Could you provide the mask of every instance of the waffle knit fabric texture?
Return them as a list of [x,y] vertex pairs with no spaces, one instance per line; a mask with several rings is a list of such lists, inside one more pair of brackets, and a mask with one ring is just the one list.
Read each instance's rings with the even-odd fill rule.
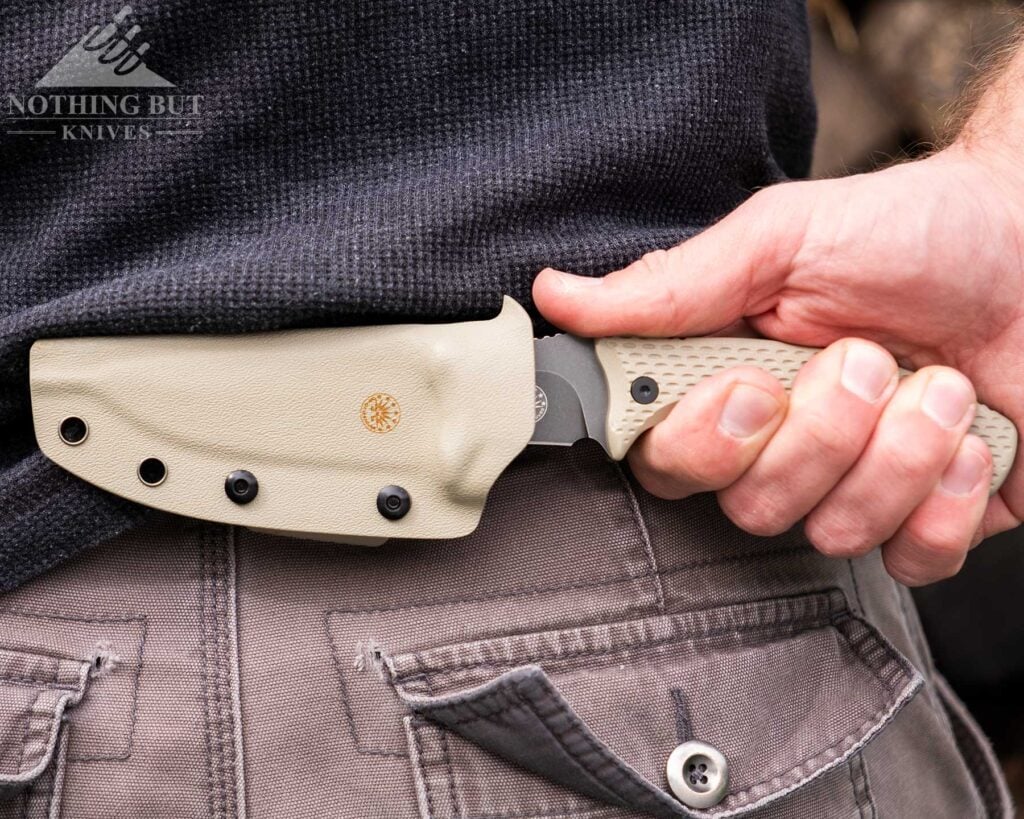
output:
[[[494,316],[505,293],[531,309],[531,279],[545,265],[598,276],[659,247],[672,246],[724,215],[759,187],[807,173],[814,128],[806,15],[802,0],[561,0],[506,0],[500,3],[456,3],[433,0],[297,3],[280,0],[151,0],[133,5],[134,19],[151,45],[145,65],[177,86],[157,91],[203,97],[188,134],[94,141],[8,134],[15,122],[8,97],[71,91],[34,86],[85,32],[110,21],[121,4],[91,0],[5,0],[0,7],[0,92],[4,99],[0,157],[0,589],[9,589],[137,522],[146,511],[82,482],[42,457],[32,431],[28,371],[28,349],[37,338],[144,333],[215,333],[412,320],[461,320]],[[75,90],[75,94],[123,93],[125,88]]]

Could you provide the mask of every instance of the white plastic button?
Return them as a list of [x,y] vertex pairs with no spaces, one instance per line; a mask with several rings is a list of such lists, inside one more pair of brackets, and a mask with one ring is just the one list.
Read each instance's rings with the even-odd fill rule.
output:
[[688,741],[676,747],[671,754],[667,762],[666,771],[670,788],[677,799],[687,806],[700,809],[714,806],[721,802],[728,790],[728,763],[720,751],[705,743],[697,741]]

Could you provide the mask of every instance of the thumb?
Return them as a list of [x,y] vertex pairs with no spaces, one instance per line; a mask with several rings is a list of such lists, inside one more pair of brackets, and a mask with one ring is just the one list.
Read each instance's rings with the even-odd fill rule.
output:
[[533,298],[540,312],[554,325],[580,336],[639,335],[661,337],[710,334],[746,316],[756,315],[774,307],[803,239],[811,209],[808,187],[815,183],[789,183],[762,190],[718,223],[693,238],[669,249],[652,251],[625,268],[599,278],[577,276],[548,268],[540,273],[533,284]]

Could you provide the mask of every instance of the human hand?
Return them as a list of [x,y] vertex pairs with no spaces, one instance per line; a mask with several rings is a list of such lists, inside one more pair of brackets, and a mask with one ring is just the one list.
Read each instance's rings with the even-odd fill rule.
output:
[[[1024,175],[1013,161],[959,144],[927,159],[845,179],[784,184],[761,191],[721,222],[678,247],[648,254],[627,268],[594,280],[545,269],[534,282],[534,299],[540,311],[555,325],[584,336],[635,335],[666,337],[710,334],[743,319],[761,335],[792,343],[827,348],[801,370],[790,395],[766,371],[738,367],[703,381],[630,450],[630,464],[641,484],[658,496],[677,499],[699,491],[717,491],[722,510],[738,525],[755,534],[773,536],[804,518],[807,537],[822,553],[838,557],[860,556],[880,544],[888,573],[906,585],[921,585],[956,573],[970,547],[988,535],[1017,525],[1024,514],[1024,469],[1017,465],[997,496],[987,498],[992,459],[984,442],[969,433],[976,396],[1024,428]],[[896,360],[918,372],[898,382]]]

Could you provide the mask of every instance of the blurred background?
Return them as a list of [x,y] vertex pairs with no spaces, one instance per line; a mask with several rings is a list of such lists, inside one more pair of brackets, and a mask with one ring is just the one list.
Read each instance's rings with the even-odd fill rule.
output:
[[[1024,13],[1024,0],[809,0],[813,41],[813,75],[819,106],[819,132],[813,174],[819,177],[861,172],[929,151],[947,137],[958,99],[992,57],[1011,43]],[[1024,533],[1011,533],[987,541],[972,552],[963,571],[955,578],[915,592],[939,668],[964,699],[993,742],[1006,771],[1018,805],[1024,805]]]

